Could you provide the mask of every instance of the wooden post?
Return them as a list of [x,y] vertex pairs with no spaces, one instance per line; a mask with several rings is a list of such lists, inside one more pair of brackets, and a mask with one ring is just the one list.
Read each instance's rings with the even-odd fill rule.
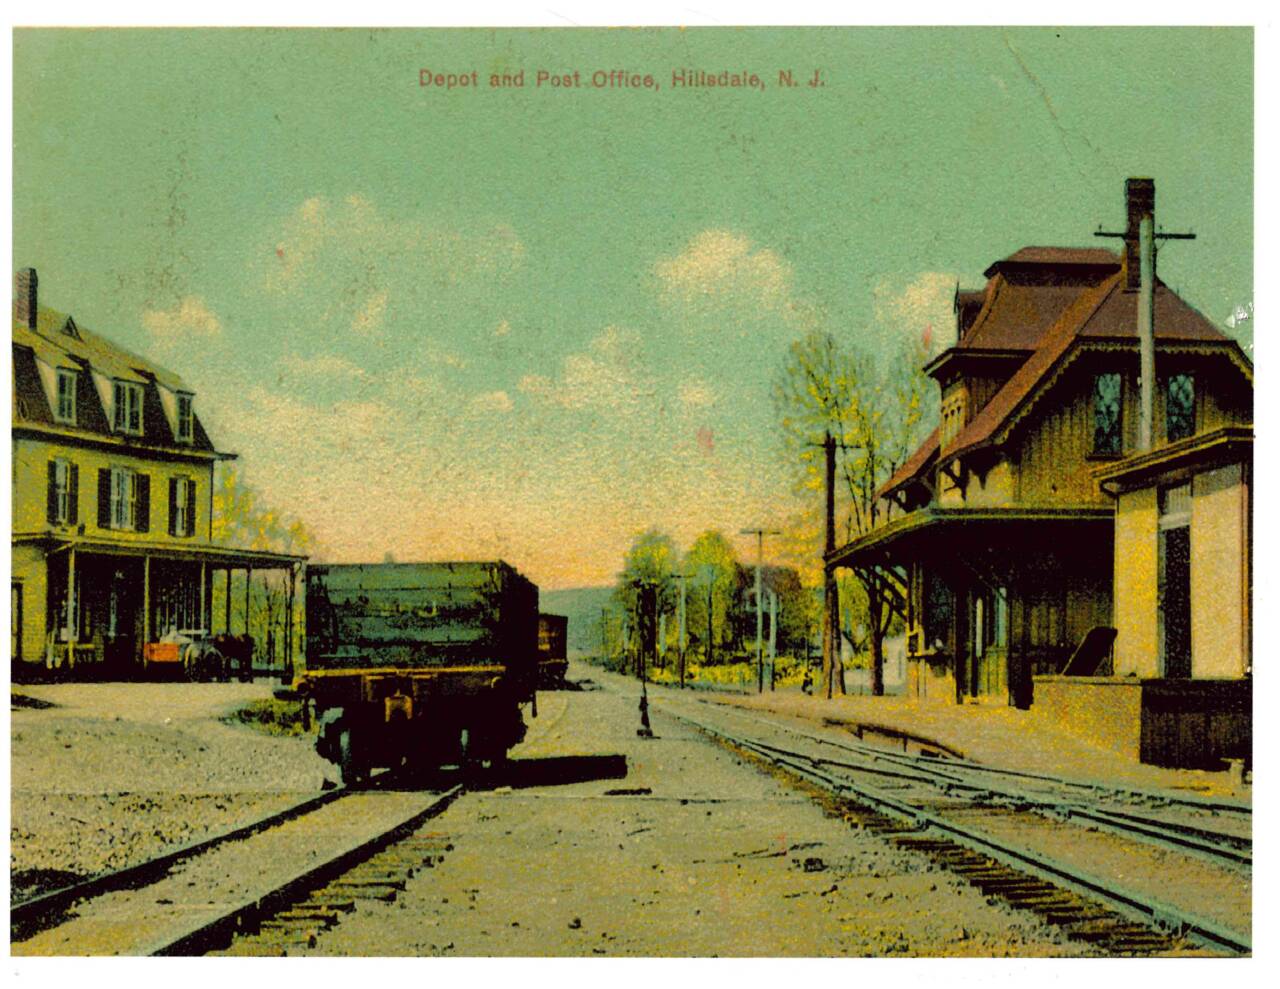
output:
[[[826,698],[831,698],[837,677],[837,669],[840,665],[839,610],[838,591],[834,569],[825,562],[825,555],[833,552],[835,548],[835,456],[836,446],[834,438],[828,430],[824,438],[825,474],[824,588],[823,666]],[[840,668],[840,681],[843,693],[843,672]]]
[[224,634],[231,635],[231,596],[232,570],[229,565],[224,568],[225,579],[224,610]]
[[74,657],[74,651],[73,646],[78,637],[78,605],[76,587],[75,549],[71,548],[68,552],[68,579],[66,617],[68,632],[68,657]]
[[245,605],[244,624],[245,636],[249,635],[250,594],[252,571],[252,567],[246,567]]
[[[144,555],[143,559],[144,567],[143,594],[143,645],[151,641],[150,576],[150,557]],[[144,658],[144,671],[146,665]]]
[[286,680],[291,680],[293,671],[293,626],[294,590],[296,577],[294,567],[291,563],[287,569],[288,586],[286,594],[285,656],[284,660]]
[[205,631],[206,635],[211,634],[211,620],[209,595],[207,591],[207,562],[202,560],[200,564],[200,576],[199,599],[200,626]]

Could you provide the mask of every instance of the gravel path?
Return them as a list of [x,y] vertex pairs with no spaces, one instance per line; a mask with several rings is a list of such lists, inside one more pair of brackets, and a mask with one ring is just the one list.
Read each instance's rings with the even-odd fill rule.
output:
[[11,706],[11,873],[14,898],[76,878],[126,866],[264,816],[318,790],[333,769],[315,754],[310,737],[273,737],[247,727],[220,723],[220,719],[247,702],[271,697],[271,687],[264,684],[68,684],[21,688],[17,693],[54,705],[49,707]]
[[1005,908],[923,859],[828,815],[812,800],[657,712],[654,740],[637,739],[635,699],[598,691],[540,695],[539,714],[515,760],[552,760],[565,756],[625,754],[628,777],[467,793],[429,827],[453,846],[440,864],[415,876],[394,904],[365,903],[301,954],[341,955],[560,956],[870,956],[903,955],[988,956],[1089,955],[1091,949],[1042,924],[1030,913]]

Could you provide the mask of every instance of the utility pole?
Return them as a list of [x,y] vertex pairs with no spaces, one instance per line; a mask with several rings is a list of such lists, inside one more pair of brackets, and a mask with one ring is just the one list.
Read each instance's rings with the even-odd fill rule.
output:
[[777,628],[778,604],[778,594],[770,589],[767,593],[770,601],[769,659],[770,665],[770,691],[776,690]]
[[1096,231],[1094,236],[1120,239],[1124,241],[1125,291],[1137,291],[1137,334],[1139,343],[1140,389],[1140,414],[1138,451],[1150,451],[1154,441],[1154,414],[1156,385],[1155,368],[1154,295],[1155,291],[1157,240],[1193,240],[1196,234],[1156,232],[1154,219],[1155,185],[1151,178],[1128,178],[1126,182],[1127,229],[1123,232]]
[[763,693],[763,606],[761,576],[763,557],[763,539],[766,534],[778,534],[779,530],[766,530],[761,528],[739,530],[741,534],[749,535],[753,534],[757,536],[757,560],[755,578],[756,623],[757,628],[756,643],[758,678],[758,693]]
[[[826,698],[832,697],[837,668],[840,664],[839,613],[838,590],[834,573],[825,560],[835,549],[835,503],[836,441],[828,429],[823,442],[825,465],[824,585],[824,612],[822,650]],[[843,687],[843,670],[841,666],[840,675]]]

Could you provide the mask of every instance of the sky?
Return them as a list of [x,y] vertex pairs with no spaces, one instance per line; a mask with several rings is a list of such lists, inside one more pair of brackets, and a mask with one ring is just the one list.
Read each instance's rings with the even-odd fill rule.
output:
[[[980,288],[987,265],[1027,244],[1098,246],[1093,230],[1123,228],[1123,179],[1154,176],[1159,226],[1198,235],[1161,251],[1160,277],[1251,349],[1253,284],[1253,35],[1247,28],[661,29],[604,30],[17,30],[14,35],[13,265],[38,268],[42,302],[179,372],[194,388],[201,421],[267,503],[308,523],[328,560],[506,558],[546,589],[611,583],[636,532],[657,525],[686,547],[706,528],[778,527],[796,512],[793,472],[784,461],[769,389],[792,339],[823,328],[888,360],[926,330],[945,344],[955,287]],[[673,87],[677,69],[757,76],[763,88]],[[524,88],[490,88],[490,74],[524,72]],[[422,83],[474,72],[476,85]],[[579,86],[550,85],[577,71]]]

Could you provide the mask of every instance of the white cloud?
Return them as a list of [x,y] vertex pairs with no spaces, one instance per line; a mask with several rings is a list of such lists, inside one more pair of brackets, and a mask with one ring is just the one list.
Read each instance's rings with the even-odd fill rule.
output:
[[404,308],[404,300],[425,283],[438,288],[472,280],[500,278],[522,266],[526,248],[510,224],[489,221],[455,228],[425,218],[384,211],[366,195],[354,194],[336,202],[320,196],[305,200],[269,235],[255,263],[268,294],[295,302],[302,301],[322,312],[321,319],[345,325],[361,336],[375,336],[394,310],[388,306],[392,299]]
[[741,301],[771,309],[786,309],[791,303],[792,271],[791,264],[772,250],[754,245],[747,237],[724,230],[706,230],[696,235],[677,256],[660,260],[655,267],[666,296],[692,303]]
[[291,354],[284,357],[281,362],[283,368],[291,374],[309,378],[313,377],[322,378],[359,380],[366,377],[365,370],[349,360],[333,354],[320,354],[314,357],[306,358]]
[[354,315],[351,325],[352,330],[363,336],[371,336],[377,333],[381,328],[387,307],[388,293],[384,290],[370,295]]
[[518,383],[519,390],[536,398],[567,409],[598,408],[625,409],[654,394],[654,389],[643,369],[642,343],[640,335],[634,331],[610,325],[589,343],[585,351],[570,354],[565,359],[560,373],[554,381],[542,375],[526,374]]
[[716,393],[714,387],[703,379],[691,378],[679,384],[678,393],[679,401],[688,408],[703,408],[713,405],[716,400]]
[[941,340],[953,339],[955,322],[954,301],[957,282],[957,275],[941,272],[920,272],[908,281],[901,278],[883,277],[873,288],[874,315],[878,322],[917,339],[924,339],[926,332],[934,346]]
[[178,338],[194,336],[210,338],[220,336],[222,329],[221,322],[217,315],[209,309],[200,296],[185,296],[174,308],[167,310],[146,310],[142,315],[142,323],[158,342],[168,342]]
[[513,408],[513,401],[505,390],[496,390],[479,394],[473,397],[469,403],[469,407],[474,411],[484,413],[488,412],[505,413],[510,412]]

